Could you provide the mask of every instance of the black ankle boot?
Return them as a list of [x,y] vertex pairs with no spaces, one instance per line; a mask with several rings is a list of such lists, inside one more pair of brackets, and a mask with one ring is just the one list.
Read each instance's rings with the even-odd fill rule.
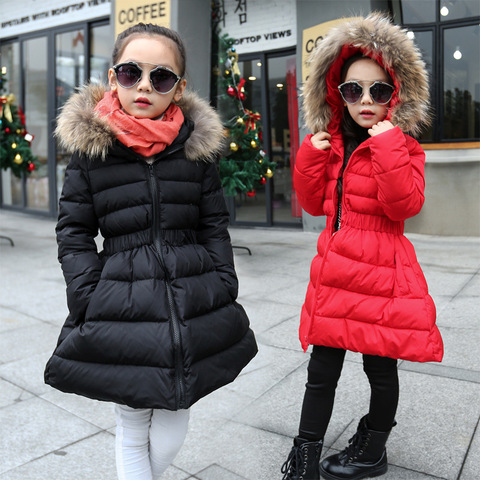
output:
[[322,461],[320,468],[322,478],[329,480],[359,480],[368,477],[374,477],[385,474],[388,468],[385,445],[391,430],[387,432],[382,432],[370,430],[367,425],[367,415],[360,420],[357,431],[353,437],[349,440],[349,446],[338,454],[329,457]]
[[281,471],[284,475],[282,480],[320,480],[319,464],[323,442],[322,440],[314,442],[303,439],[299,437],[295,437],[293,446],[286,461],[283,465]]

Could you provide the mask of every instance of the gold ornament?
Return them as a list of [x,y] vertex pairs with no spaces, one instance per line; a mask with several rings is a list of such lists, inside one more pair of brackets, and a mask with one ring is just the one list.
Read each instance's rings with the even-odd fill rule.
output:
[[230,75],[230,71],[228,70],[229,69],[225,70],[224,74],[226,75],[224,76],[229,76]]
[[239,147],[235,142],[231,142],[230,145],[230,149],[234,152],[238,151]]
[[264,174],[269,178],[273,177],[273,173],[271,169],[267,169],[266,173]]
[[258,161],[259,164],[262,164],[263,163],[263,159],[261,157]]
[[238,117],[236,121],[239,125],[243,125],[245,123],[243,118],[242,117]]
[[16,154],[16,156],[14,158],[14,162],[19,165],[23,162],[23,158],[22,157],[20,154]]
[[8,95],[9,96],[5,95],[0,96],[0,117],[1,119],[2,115],[11,123],[13,122],[13,117],[11,111],[11,105],[15,102],[15,98],[16,99],[14,94],[10,94]]
[[11,148],[14,149],[18,148],[17,147],[17,145],[15,142],[11,144]]
[[17,134],[20,134],[21,132],[20,128],[19,130],[18,128],[16,131]]
[[252,140],[251,143],[252,148],[257,148],[257,142],[254,140]]

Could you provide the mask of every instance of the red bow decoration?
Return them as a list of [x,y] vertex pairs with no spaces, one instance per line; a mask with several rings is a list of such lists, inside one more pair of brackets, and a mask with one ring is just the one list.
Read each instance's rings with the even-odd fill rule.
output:
[[256,124],[255,122],[259,121],[261,119],[261,115],[257,112],[258,113],[253,113],[253,112],[247,109],[245,109],[245,113],[247,117],[246,122],[246,128],[244,132],[246,135],[250,129],[254,131],[255,129],[256,131]]

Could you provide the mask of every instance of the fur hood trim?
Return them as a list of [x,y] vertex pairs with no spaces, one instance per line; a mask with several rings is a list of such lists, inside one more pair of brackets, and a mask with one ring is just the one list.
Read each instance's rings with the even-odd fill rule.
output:
[[[100,118],[94,111],[96,104],[102,99],[107,87],[103,85],[96,85],[90,84],[82,87],[70,97],[63,107],[57,121],[57,126],[55,133],[64,148],[71,153],[76,151],[91,158],[100,158],[105,159],[116,138],[108,123],[104,118]],[[187,90],[178,104],[186,119],[194,122],[194,129],[185,143],[185,154],[187,159],[195,161],[199,160],[214,161],[222,149],[224,136],[223,131],[223,126],[216,111],[204,100],[195,93]]]
[[422,128],[430,123],[429,89],[427,72],[420,52],[411,39],[407,37],[405,29],[391,23],[390,19],[383,14],[376,12],[364,18],[356,18],[331,29],[313,52],[309,60],[310,74],[303,87],[303,108],[306,126],[314,133],[321,131],[336,131],[339,127],[343,113],[343,102],[337,87],[340,82],[340,73],[342,65],[348,58],[357,53],[362,53],[376,60],[391,76],[394,81],[395,89],[390,105],[390,110],[387,118],[404,131],[416,135],[420,134]]

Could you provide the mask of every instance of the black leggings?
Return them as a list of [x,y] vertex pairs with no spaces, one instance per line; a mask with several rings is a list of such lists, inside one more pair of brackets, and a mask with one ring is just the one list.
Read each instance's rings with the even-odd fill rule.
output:
[[[341,349],[319,346],[314,346],[308,366],[308,377],[302,410],[299,431],[299,436],[309,440],[316,441],[324,438],[332,413],[336,388],[343,365],[346,351]],[[368,378],[371,388],[370,406],[367,418],[369,429],[386,432],[392,428],[397,408],[399,395],[399,387],[397,365],[397,360],[385,357],[367,355],[363,355],[363,368]]]

